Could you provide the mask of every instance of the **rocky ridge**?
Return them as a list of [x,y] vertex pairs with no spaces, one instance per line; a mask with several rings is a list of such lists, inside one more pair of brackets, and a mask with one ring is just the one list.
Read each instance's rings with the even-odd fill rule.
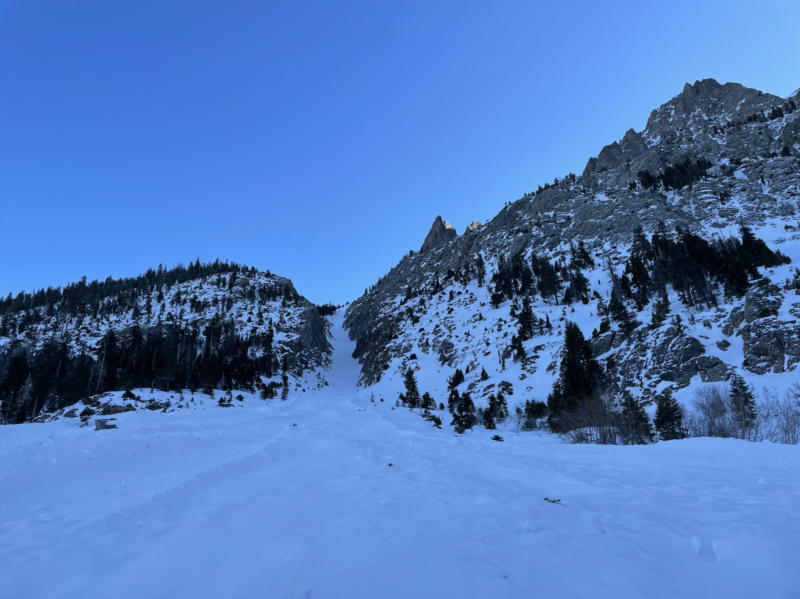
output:
[[[672,231],[677,226],[711,240],[735,235],[740,224],[748,225],[773,248],[779,248],[800,264],[800,225],[797,214],[800,191],[800,97],[784,99],[736,84],[721,84],[709,79],[686,85],[682,93],[652,112],[644,132],[630,131],[589,160],[582,176],[570,175],[512,202],[488,223],[455,236],[455,230],[442,234],[442,218],[437,218],[420,253],[406,255],[380,282],[348,307],[345,322],[362,369],[361,384],[374,385],[386,376],[397,376],[411,363],[421,368],[422,355],[434,355],[444,376],[456,367],[475,369],[482,365],[500,373],[511,354],[509,328],[520,302],[509,300],[497,308],[490,307],[490,292],[475,282],[474,262],[479,253],[486,265],[487,282],[502,257],[537,254],[555,260],[568,257],[570,244],[582,239],[598,266],[586,274],[592,291],[607,300],[610,284],[609,269],[620,273],[628,257],[634,231],[640,226],[649,237],[661,223]],[[666,323],[652,331],[647,325],[649,310],[636,314],[640,325],[629,334],[615,328],[592,339],[594,352],[608,367],[618,389],[649,397],[666,385],[685,387],[694,379],[709,382],[726,380],[736,368],[754,374],[789,372],[796,369],[799,305],[796,298],[795,265],[761,272],[775,282],[756,281],[745,297],[724,297],[716,307],[683,307],[673,289],[669,295],[673,313],[681,313],[687,329],[680,331]],[[520,375],[548,372],[537,384],[524,384],[530,394],[546,395],[560,348],[559,323],[582,315],[586,336],[602,321],[594,306],[563,306],[535,297],[533,313],[556,323],[552,335],[544,331],[523,345],[532,358]],[[490,383],[466,381],[481,389]],[[737,321],[739,312],[750,316]]]

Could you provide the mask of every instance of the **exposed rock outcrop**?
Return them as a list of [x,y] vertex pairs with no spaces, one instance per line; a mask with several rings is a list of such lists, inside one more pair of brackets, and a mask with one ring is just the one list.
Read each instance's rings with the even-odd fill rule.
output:
[[450,225],[448,221],[443,221],[441,216],[437,216],[420,249],[420,253],[424,253],[451,241],[458,236],[455,228]]

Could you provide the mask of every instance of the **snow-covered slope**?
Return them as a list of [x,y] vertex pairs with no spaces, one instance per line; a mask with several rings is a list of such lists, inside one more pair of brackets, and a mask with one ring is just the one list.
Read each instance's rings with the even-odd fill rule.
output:
[[[786,389],[800,377],[800,220],[800,111],[782,99],[737,85],[705,80],[691,86],[653,112],[643,133],[631,131],[590,160],[582,176],[569,175],[506,206],[491,222],[470,228],[458,237],[437,218],[420,253],[411,252],[348,308],[345,325],[354,341],[363,384],[380,386],[385,379],[397,380],[411,365],[437,401],[446,401],[446,380],[458,369],[470,371],[459,391],[470,390],[478,407],[502,380],[513,384],[514,399],[545,400],[557,375],[565,321],[576,321],[608,375],[607,388],[619,397],[625,392],[647,403],[669,386],[686,404],[703,385],[727,381],[737,373],[754,388]],[[690,270],[651,251],[639,252],[651,278],[639,303],[632,295],[620,296],[635,323],[628,331],[608,315],[614,281],[633,276],[627,270],[638,226],[648,241],[656,232],[684,247],[683,231],[700,237],[715,251],[738,244],[744,226],[791,262],[754,269],[741,287],[732,290],[724,278],[697,267],[708,293],[700,302],[674,280],[659,287],[655,280],[667,269]],[[526,268],[535,260],[552,262],[564,282],[559,292],[545,298],[535,275],[529,291],[507,292],[495,306],[490,299],[498,287],[492,277],[515,259]],[[532,337],[522,342],[527,358],[523,363],[513,360],[513,339],[517,332],[521,301],[528,294],[537,323],[549,320],[553,328],[535,326]],[[584,301],[565,299],[570,277],[578,270],[571,267],[576,243],[583,241],[595,264],[581,268],[588,287]],[[668,300],[670,315],[660,325],[651,324],[653,311],[661,291]],[[486,274],[485,285],[479,286],[479,261]],[[482,368],[492,378],[478,381]],[[677,316],[686,328],[671,324]]]
[[417,415],[356,385],[360,371],[339,315],[333,317],[333,367],[322,389],[293,392],[288,401],[264,401],[246,393],[228,409],[209,402],[165,414],[142,410],[116,415],[117,430],[95,431],[68,417],[44,424],[2,427],[0,440],[0,586],[5,597],[72,598],[223,598],[525,597],[793,597],[800,585],[796,565],[800,560],[800,456],[794,446],[705,438],[643,446],[563,445],[554,436],[499,430],[505,442],[491,441],[491,432],[478,429],[456,437],[447,426],[438,430]]

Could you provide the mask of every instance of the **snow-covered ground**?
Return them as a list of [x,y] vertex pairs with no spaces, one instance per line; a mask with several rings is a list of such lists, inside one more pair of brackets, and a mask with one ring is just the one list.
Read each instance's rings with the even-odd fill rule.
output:
[[549,435],[499,430],[505,442],[490,441],[493,431],[478,429],[458,437],[446,425],[442,431],[414,414],[355,386],[359,371],[338,315],[334,317],[334,365],[322,390],[293,391],[288,401],[263,401],[250,394],[231,408],[219,408],[206,395],[202,405],[165,414],[144,410],[116,415],[118,430],[80,429],[78,419],[0,427],[0,591],[4,598],[198,598],[581,597],[744,597],[787,598],[800,596],[800,447],[708,438],[635,446],[570,446]]

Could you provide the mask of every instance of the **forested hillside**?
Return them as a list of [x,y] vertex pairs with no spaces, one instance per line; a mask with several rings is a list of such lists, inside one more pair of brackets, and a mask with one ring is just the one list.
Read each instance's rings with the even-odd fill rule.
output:
[[67,287],[10,295],[0,303],[0,394],[3,422],[16,423],[35,419],[41,412],[52,412],[96,393],[145,387],[167,391],[177,389],[264,389],[265,394],[274,396],[277,387],[288,386],[288,378],[329,364],[328,324],[317,307],[298,294],[290,280],[246,266],[227,262],[202,263],[198,261],[168,270],[161,266],[138,277],[87,282],[85,278]]

